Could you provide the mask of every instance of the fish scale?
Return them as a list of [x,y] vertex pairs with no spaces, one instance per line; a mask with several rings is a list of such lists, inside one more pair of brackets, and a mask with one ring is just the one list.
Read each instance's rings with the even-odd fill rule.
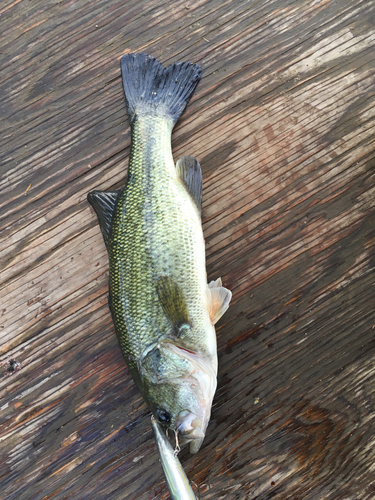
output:
[[186,339],[186,346],[211,354],[205,338],[196,334],[201,323],[210,321],[202,299],[206,287],[204,243],[200,219],[189,195],[177,177],[170,146],[172,126],[171,120],[164,117],[137,118],[132,127],[132,149],[129,163],[128,186],[118,202],[114,213],[110,241],[110,278],[111,304],[118,337],[128,357],[136,360],[148,346],[155,343],[162,338],[171,336],[171,326],[162,308],[156,292],[156,280],[158,276],[171,275],[178,284],[186,290],[186,298],[196,327],[190,337]]

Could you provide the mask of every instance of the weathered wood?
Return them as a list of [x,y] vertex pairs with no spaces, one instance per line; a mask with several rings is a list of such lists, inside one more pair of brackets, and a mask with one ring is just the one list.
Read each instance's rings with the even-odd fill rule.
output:
[[344,0],[196,1],[94,1],[38,2],[3,0],[0,9],[2,24],[0,89],[2,126],[0,155],[1,303],[0,497],[8,499],[168,499],[151,430],[149,412],[131,380],[117,343],[107,304],[108,259],[95,215],[85,199],[90,189],[116,189],[124,183],[130,139],[120,77],[119,57],[127,51],[146,51],[166,64],[180,59],[201,63],[204,77],[172,136],[175,159],[189,153],[199,158],[203,173],[203,216],[209,280],[222,276],[224,285],[233,291],[232,305],[218,325],[219,379],[212,415],[204,445],[196,457],[182,451],[181,461],[203,499],[252,499],[364,500],[375,498],[374,450],[375,316],[374,312],[375,78],[375,1]]

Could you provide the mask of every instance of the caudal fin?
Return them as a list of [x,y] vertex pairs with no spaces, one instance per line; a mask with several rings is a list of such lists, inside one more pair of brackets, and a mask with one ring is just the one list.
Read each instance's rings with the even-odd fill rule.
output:
[[199,82],[201,75],[201,67],[191,63],[175,63],[166,68],[153,57],[143,53],[124,55],[121,59],[121,67],[123,84],[127,109],[131,124],[137,116],[152,115],[163,115],[171,117],[175,124],[186,106]]

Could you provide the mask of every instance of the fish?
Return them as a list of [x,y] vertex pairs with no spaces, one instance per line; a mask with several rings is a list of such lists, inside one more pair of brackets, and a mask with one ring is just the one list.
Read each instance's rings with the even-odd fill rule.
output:
[[96,212],[109,258],[109,306],[120,346],[131,375],[152,412],[160,424],[174,432],[182,445],[188,444],[191,453],[196,453],[202,444],[210,417],[213,398],[216,389],[218,368],[215,324],[228,308],[232,293],[223,286],[220,278],[207,284],[204,240],[201,217],[202,205],[202,172],[198,160],[192,156],[184,156],[175,163],[172,155],[171,138],[172,130],[190,99],[201,77],[201,66],[190,62],[174,63],[166,68],[154,57],[143,53],[128,53],[121,58],[121,70],[126,106],[131,128],[131,145],[126,186],[116,191],[107,192],[95,190],[88,194],[88,200]]
[[196,500],[196,497],[191,487],[188,479],[175,452],[169,442],[165,434],[163,433],[157,420],[152,416],[151,421],[158,450],[160,459],[170,494],[172,500]]

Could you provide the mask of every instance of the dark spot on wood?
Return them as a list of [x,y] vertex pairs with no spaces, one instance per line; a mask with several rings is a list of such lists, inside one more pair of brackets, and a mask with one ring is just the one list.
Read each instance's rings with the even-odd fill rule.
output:
[[8,363],[7,371],[9,372],[13,372],[17,371],[21,368],[21,364],[17,360],[11,359],[10,359]]

